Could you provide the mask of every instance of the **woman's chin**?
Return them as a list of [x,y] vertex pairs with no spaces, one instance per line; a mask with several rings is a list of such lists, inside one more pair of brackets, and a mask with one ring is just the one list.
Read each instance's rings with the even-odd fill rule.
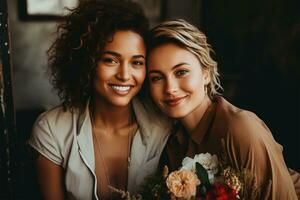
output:
[[186,113],[182,110],[177,109],[173,109],[171,110],[165,110],[163,111],[166,115],[170,117],[170,118],[179,119],[184,118],[182,117],[186,116]]

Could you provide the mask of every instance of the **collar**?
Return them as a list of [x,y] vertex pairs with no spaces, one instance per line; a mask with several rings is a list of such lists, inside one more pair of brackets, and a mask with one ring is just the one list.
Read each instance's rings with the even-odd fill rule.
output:
[[83,109],[82,110],[78,109],[79,116],[77,122],[77,135],[81,135],[85,130],[92,130],[91,120],[90,119],[90,112],[89,110],[90,100],[89,98],[86,104],[86,107]]
[[[80,109],[76,110],[79,116],[77,116],[77,131],[76,129],[77,142],[79,150],[82,155],[83,159],[85,163],[90,169],[92,171],[94,171],[95,167],[94,152],[93,142],[92,127],[90,118],[89,105],[90,101],[88,99],[85,109],[81,110]],[[76,114],[73,114],[73,120],[76,120]]]
[[[146,145],[151,135],[154,131],[158,133],[163,132],[169,132],[171,128],[171,120],[167,117],[159,112],[154,106],[151,102],[142,102],[137,96],[132,101],[133,108],[140,131],[141,136],[143,145]],[[88,100],[85,109],[80,112],[77,123],[77,135],[80,136],[88,133],[90,138],[92,130],[89,108],[90,100]],[[91,140],[92,142],[92,137]]]
[[214,99],[212,102],[212,103],[206,110],[203,116],[200,121],[197,125],[195,129],[190,133],[187,132],[187,131],[181,124],[177,126],[176,130],[175,128],[176,134],[176,138],[180,145],[184,145],[189,137],[193,140],[192,141],[199,145],[202,141],[204,137],[212,123],[216,112],[216,108],[218,103],[218,99]]
[[150,101],[148,102],[142,101],[137,97],[133,99],[132,104],[133,102],[133,107],[136,117],[137,122],[140,128],[140,131],[143,144],[146,145],[149,139],[152,134],[162,134],[166,132],[170,132],[171,126],[171,120],[167,117],[161,113],[155,107]]

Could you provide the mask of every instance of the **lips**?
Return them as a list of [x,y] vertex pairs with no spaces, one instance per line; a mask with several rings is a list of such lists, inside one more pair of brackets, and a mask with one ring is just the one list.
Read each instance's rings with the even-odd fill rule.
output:
[[165,100],[164,101],[165,104],[171,107],[174,107],[178,105],[182,102],[188,97],[186,96],[182,96],[184,97],[169,98]]
[[113,84],[109,84],[109,85],[116,94],[120,95],[124,95],[128,94],[133,86],[131,85],[123,85]]

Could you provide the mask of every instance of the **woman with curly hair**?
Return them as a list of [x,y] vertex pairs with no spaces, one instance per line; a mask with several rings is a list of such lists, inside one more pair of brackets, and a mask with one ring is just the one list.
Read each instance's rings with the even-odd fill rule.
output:
[[141,99],[143,95],[139,93],[146,75],[145,59],[146,55],[145,40],[148,29],[148,21],[139,5],[131,1],[83,1],[66,16],[66,20],[59,25],[57,38],[49,50],[49,68],[51,75],[51,80],[62,101],[62,105],[41,114],[34,125],[32,134],[29,140],[29,144],[37,153],[36,162],[39,186],[44,199],[109,199],[118,198],[111,191],[110,186],[135,193],[144,177],[152,173],[156,170],[161,152],[168,136],[169,131],[168,124],[160,117]]
[[282,153],[282,146],[275,141],[270,131],[263,121],[251,112],[237,108],[220,95],[218,91],[221,87],[218,76],[217,63],[211,56],[212,51],[211,47],[207,42],[206,36],[194,26],[183,20],[171,20],[163,23],[153,28],[150,35],[148,54],[148,69],[151,94],[154,101],[160,109],[170,117],[177,120],[162,156],[161,165],[166,165],[172,170],[177,170],[185,157],[193,157],[201,153],[217,154],[221,160],[226,154],[228,164],[233,168],[240,171],[248,170],[254,179],[254,185],[247,189],[257,192],[251,193],[257,197],[246,197],[242,195],[242,199],[297,199],[296,191],[300,194],[300,175],[287,169]]

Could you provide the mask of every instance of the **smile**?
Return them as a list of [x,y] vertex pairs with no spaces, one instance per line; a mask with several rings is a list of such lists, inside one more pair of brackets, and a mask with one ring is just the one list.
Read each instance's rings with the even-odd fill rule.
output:
[[110,85],[110,86],[113,90],[114,91],[118,94],[120,95],[124,95],[128,94],[130,90],[132,87],[132,86],[125,85],[127,86],[121,85]]
[[178,105],[183,102],[186,98],[188,96],[182,96],[184,97],[172,98],[164,100],[164,102],[167,106],[174,107]]

